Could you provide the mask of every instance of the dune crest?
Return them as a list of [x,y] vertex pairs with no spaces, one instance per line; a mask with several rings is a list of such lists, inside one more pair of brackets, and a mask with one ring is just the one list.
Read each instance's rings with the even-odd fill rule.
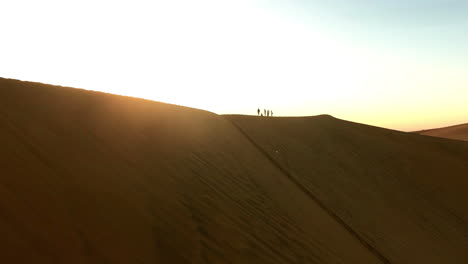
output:
[[452,139],[459,140],[468,141],[468,124],[460,124],[462,125],[458,125],[440,128],[425,130],[414,132],[423,135]]

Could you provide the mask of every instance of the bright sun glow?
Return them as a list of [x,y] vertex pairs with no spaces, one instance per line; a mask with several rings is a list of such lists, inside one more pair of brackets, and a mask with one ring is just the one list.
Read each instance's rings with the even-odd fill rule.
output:
[[[139,97],[204,109],[218,113],[254,114],[257,107],[274,109],[279,115],[311,115],[327,113],[351,120],[399,129],[407,129],[468,120],[466,104],[466,86],[468,79],[461,70],[426,64],[351,41],[325,26],[308,21],[302,13],[282,12],[259,1],[73,1],[15,1],[2,2],[2,33],[0,74],[4,77],[58,84]],[[464,111],[464,115],[453,116],[458,111]],[[453,92],[459,92],[465,96],[453,96]],[[452,113],[442,115],[440,109]],[[427,115],[434,117],[428,121]]]

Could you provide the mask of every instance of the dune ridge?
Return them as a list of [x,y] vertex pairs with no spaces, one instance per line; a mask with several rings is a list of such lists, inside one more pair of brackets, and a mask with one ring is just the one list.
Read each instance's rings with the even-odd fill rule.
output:
[[446,138],[450,139],[468,141],[468,122],[467,124],[463,124],[446,127],[433,129],[417,131],[414,133],[416,133],[429,136]]
[[0,249],[0,259],[6,263],[348,263],[463,263],[467,262],[468,212],[467,205],[468,144],[361,125],[326,116],[295,118],[265,118],[245,116],[220,116],[206,111],[134,98],[70,88],[0,78],[0,176]]

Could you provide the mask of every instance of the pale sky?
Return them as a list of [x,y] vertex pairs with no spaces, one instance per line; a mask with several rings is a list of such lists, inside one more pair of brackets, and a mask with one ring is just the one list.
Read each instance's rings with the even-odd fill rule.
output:
[[468,122],[468,1],[432,0],[257,0],[238,0],[234,1],[212,0],[131,1],[1,0],[0,76],[10,78],[75,87],[133,96],[198,108],[218,113],[256,114],[256,108],[267,108],[282,116],[301,116],[325,114],[361,123],[407,131],[451,125]]

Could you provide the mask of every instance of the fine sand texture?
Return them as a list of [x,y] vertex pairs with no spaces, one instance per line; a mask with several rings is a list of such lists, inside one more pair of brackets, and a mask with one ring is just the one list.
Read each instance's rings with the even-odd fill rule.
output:
[[428,137],[358,124],[337,119],[330,116],[295,118],[259,118],[240,116],[227,116],[244,134],[279,166],[284,169],[298,186],[302,186],[309,193],[314,196],[330,210],[391,263],[466,263],[468,259],[468,142]]
[[221,116],[205,111],[140,99],[84,90],[0,78],[0,262],[5,263],[468,263],[468,142],[427,137],[357,124],[325,116],[297,118],[274,118],[243,116]]
[[426,135],[436,137],[448,138],[451,139],[468,141],[468,123],[464,124],[453,126],[441,128],[426,130],[425,130],[414,132],[422,135]]

